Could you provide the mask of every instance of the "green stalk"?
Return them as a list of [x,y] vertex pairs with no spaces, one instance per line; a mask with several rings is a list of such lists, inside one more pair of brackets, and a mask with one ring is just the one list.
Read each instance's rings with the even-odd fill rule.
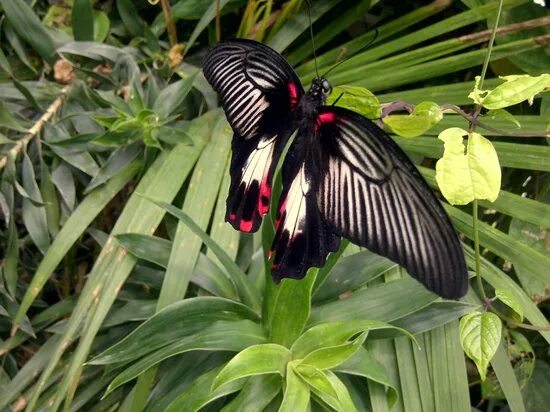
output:
[[[483,288],[482,279],[480,271],[480,257],[479,246],[478,223],[478,203],[477,199],[473,199],[473,225],[474,239],[475,261],[475,267],[477,283],[480,294],[485,304],[487,297]],[[480,76],[479,89],[482,89],[484,80],[487,70],[498,26],[503,4],[503,0],[500,0],[499,3],[495,23],[491,35],[487,51]],[[481,105],[477,105],[474,116],[476,119],[481,110]],[[470,123],[470,132],[474,132],[476,127],[475,123]]]

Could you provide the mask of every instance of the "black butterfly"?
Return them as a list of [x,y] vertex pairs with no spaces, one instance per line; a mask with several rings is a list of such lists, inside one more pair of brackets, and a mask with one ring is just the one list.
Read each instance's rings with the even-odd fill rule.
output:
[[303,278],[310,267],[322,267],[329,253],[338,250],[342,236],[390,259],[402,266],[429,289],[446,298],[459,298],[467,292],[467,271],[459,239],[442,207],[413,164],[385,132],[363,116],[344,108],[324,105],[332,88],[326,79],[318,77],[313,80],[310,90],[305,92],[295,72],[282,56],[267,46],[251,40],[238,39],[218,44],[209,51],[203,69],[206,78],[220,96],[226,116],[234,132],[232,144],[231,185],[227,203],[226,219],[235,229],[245,232],[256,232],[270,205],[273,175],[281,153],[293,132],[299,130],[283,163],[283,190],[279,203],[275,225],[276,233],[271,250],[273,279],[278,282],[283,278]]

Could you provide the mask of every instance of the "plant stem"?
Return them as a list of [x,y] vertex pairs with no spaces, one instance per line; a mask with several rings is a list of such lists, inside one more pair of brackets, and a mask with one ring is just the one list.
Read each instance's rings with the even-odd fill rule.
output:
[[168,33],[169,40],[172,47],[177,44],[177,32],[170,5],[169,0],[161,0],[161,5],[163,10],[165,21],[166,26]]
[[480,271],[480,261],[479,244],[478,221],[478,203],[477,199],[473,199],[473,225],[474,239],[475,261],[475,268],[478,291],[480,294],[484,302],[488,299],[484,291]]
[[31,128],[26,135],[16,142],[14,146],[4,157],[0,158],[0,169],[4,168],[9,157],[16,157],[21,150],[36,136],[40,133],[43,128],[53,117],[60,108],[69,90],[70,86],[65,86],[61,91],[59,96],[54,101],[47,109],[46,111]]
[[[475,264],[476,278],[479,292],[484,302],[486,302],[487,298],[483,288],[482,278],[480,271],[479,235],[478,232],[478,203],[477,199],[473,199],[473,226],[474,238],[475,260]],[[503,4],[503,0],[500,0],[499,3],[495,23],[491,35],[487,51],[480,76],[479,89],[482,89],[485,75],[486,75],[491,53],[496,35]],[[481,105],[477,105],[473,117],[476,121],[481,109]],[[475,122],[470,122],[470,127],[469,129],[470,133],[474,132],[476,127]]]
[[220,0],[216,0],[216,16],[215,21],[216,37],[216,41],[220,43],[221,37],[221,30],[220,11]]

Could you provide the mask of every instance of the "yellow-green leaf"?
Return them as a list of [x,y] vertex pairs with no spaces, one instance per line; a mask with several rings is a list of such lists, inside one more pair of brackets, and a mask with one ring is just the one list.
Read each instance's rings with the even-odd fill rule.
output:
[[421,135],[440,121],[443,116],[441,109],[437,103],[426,101],[417,105],[411,114],[407,115],[390,115],[384,119],[384,123],[389,126],[394,133],[403,137],[415,137]]
[[486,371],[488,364],[493,357],[498,347],[501,337],[501,322],[498,316],[490,312],[485,312],[481,313],[476,311],[463,316],[460,322],[459,328],[461,345],[466,355],[474,361],[477,367],[482,380],[484,381],[486,376]]
[[518,299],[512,291],[507,289],[503,289],[497,288],[495,291],[495,298],[499,300],[506,305],[512,309],[518,316],[520,321],[524,320],[523,319],[523,310],[521,305]]
[[[501,181],[501,172],[497,154],[491,142],[476,132],[469,133],[459,128],[449,128],[440,133],[438,138],[444,142],[445,149],[443,156],[436,164],[436,180],[443,195],[453,205],[464,205],[475,199],[494,201],[498,197]],[[466,154],[464,148],[463,136],[469,135]]]
[[357,112],[370,119],[377,119],[381,117],[381,106],[376,96],[371,92],[365,88],[354,86],[346,86],[348,85],[335,87],[327,100],[327,105],[331,105],[338,99],[337,105]]
[[479,104],[488,109],[499,109],[520,103],[526,100],[531,104],[535,95],[544,91],[550,87],[550,73],[545,73],[535,77],[527,75],[513,75],[500,77],[506,82],[489,91],[478,89],[479,83],[479,76],[476,77],[476,83],[474,89],[468,96],[473,99],[475,103]]

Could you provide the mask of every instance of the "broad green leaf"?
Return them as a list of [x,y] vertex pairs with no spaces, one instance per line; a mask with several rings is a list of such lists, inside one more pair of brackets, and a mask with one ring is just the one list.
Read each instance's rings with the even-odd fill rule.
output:
[[349,339],[358,334],[367,331],[390,329],[394,329],[414,339],[408,332],[387,323],[375,320],[359,320],[351,321],[332,322],[322,323],[312,327],[302,334],[296,341],[291,348],[294,359],[302,359],[322,348],[331,348],[350,343]]
[[506,289],[496,288],[495,291],[495,298],[497,299],[512,309],[519,317],[520,322],[523,321],[523,310],[520,303],[512,291]]
[[118,11],[124,25],[129,32],[135,37],[139,37],[143,36],[144,32],[144,25],[145,25],[132,1],[130,0],[118,0],[116,3]]
[[56,49],[54,42],[52,38],[38,17],[38,16],[24,0],[0,0],[0,3],[7,18],[18,35],[31,45],[38,54],[50,63],[53,63],[55,59]]
[[[21,132],[25,132],[26,130],[8,109],[2,99],[0,99],[0,127],[15,130]],[[11,141],[6,138],[6,140],[0,144],[9,143],[16,143],[13,141]]]
[[299,376],[294,370],[292,362],[289,362],[286,369],[286,384],[284,390],[283,400],[279,408],[279,412],[305,412],[309,410],[308,406],[310,402],[310,392],[309,387]]
[[105,12],[97,10],[94,10],[93,12],[94,20],[93,18],[94,41],[100,43],[104,41],[107,37],[109,33],[110,29],[110,22],[109,18]]
[[199,410],[208,403],[216,399],[238,391],[245,385],[245,380],[234,381],[215,390],[211,390],[212,383],[222,367],[218,367],[213,369],[194,380],[191,386],[173,400],[165,410],[167,412],[195,412]]
[[31,161],[26,152],[23,157],[22,166],[23,187],[32,199],[35,199],[43,205],[36,205],[32,201],[27,198],[23,198],[23,206],[22,210],[23,220],[31,238],[42,253],[46,253],[50,245],[50,241],[47,223],[46,211],[44,207],[42,197],[36,179],[33,166]]
[[143,323],[129,335],[91,360],[89,364],[107,364],[133,360],[137,358],[169,344],[174,341],[198,332],[216,320],[235,320],[246,319],[254,321],[258,320],[257,315],[248,308],[240,303],[217,297],[198,297],[182,300],[168,306]]
[[305,365],[300,363],[295,365],[294,366],[294,372],[298,374],[309,386],[312,391],[325,403],[333,409],[338,411],[340,410],[344,410],[338,398],[338,396],[324,370],[322,370],[310,365]]
[[531,104],[535,95],[544,91],[550,87],[550,73],[545,73],[535,77],[527,75],[513,75],[500,77],[506,82],[489,91],[478,89],[480,77],[476,75],[476,83],[474,89],[468,96],[473,99],[476,104],[480,104],[489,109],[499,109],[514,105],[526,100]]
[[353,355],[363,344],[367,336],[367,332],[364,332],[354,339],[341,345],[322,348],[316,350],[310,353],[302,359],[301,363],[313,366],[319,369],[332,369],[345,361]]
[[235,352],[243,350],[252,345],[264,343],[266,339],[265,332],[261,326],[256,323],[249,320],[223,320],[219,321],[214,321],[209,325],[205,325],[204,329],[190,335],[182,337],[176,340],[136,361],[128,362],[128,367],[118,374],[109,385],[106,394],[111,392],[120,386],[142,374],[150,368],[168,358],[182,353],[195,350],[208,351],[231,351]]
[[460,341],[463,349],[468,357],[469,357],[475,362],[482,380],[485,380],[487,366],[493,357],[500,343],[502,325],[499,317],[491,312],[473,312],[464,316],[460,321]]
[[452,204],[464,205],[475,199],[494,201],[498,197],[501,183],[501,172],[497,154],[490,141],[474,131],[469,135],[466,155],[464,151],[463,136],[469,134],[461,128],[451,128],[442,132],[438,138],[445,143],[445,151],[442,158],[436,163],[436,179],[443,196]]
[[148,199],[172,215],[176,217],[188,226],[191,231],[199,237],[202,241],[216,256],[230,275],[236,286],[243,302],[249,305],[253,308],[259,308],[260,306],[258,293],[244,273],[224,251],[186,214],[181,210],[164,202],[158,202],[152,199]]
[[229,362],[220,372],[214,381],[212,387],[215,389],[225,384],[245,377],[266,374],[276,374],[285,375],[287,368],[287,364],[291,358],[291,352],[283,346],[275,344],[252,345],[234,356]]
[[282,389],[282,378],[277,375],[257,375],[249,378],[244,386],[237,396],[222,408],[222,412],[258,411],[264,410],[268,405]]
[[354,290],[371,280],[382,275],[387,271],[397,265],[386,258],[366,250],[339,259],[326,278],[322,285],[314,284],[314,291],[313,300],[315,303],[323,301],[335,299],[339,296]]
[[[503,335],[505,352],[508,356],[519,386],[522,390],[530,380],[535,366],[535,353],[528,339],[516,330],[510,329]],[[506,397],[496,376],[493,370],[487,374],[486,380],[481,384],[482,396],[486,399],[505,399]]]
[[393,406],[397,400],[398,396],[397,390],[390,380],[387,372],[383,365],[372,356],[371,351],[369,351],[362,346],[356,353],[344,362],[337,366],[332,370],[335,372],[341,372],[347,374],[361,376],[385,386],[388,388],[387,398],[389,407]]
[[94,13],[91,1],[89,0],[74,0],[71,17],[72,19],[72,28],[75,41],[90,41],[94,40]]
[[486,118],[495,120],[496,119],[502,119],[512,123],[517,126],[518,130],[521,126],[520,122],[511,114],[511,113],[504,109],[494,109],[496,110],[491,110],[486,113],[484,117],[484,121]]
[[168,117],[176,110],[178,110],[181,104],[190,91],[193,86],[197,73],[196,73],[185,79],[179,80],[169,85],[163,89],[155,101],[152,109],[161,117]]
[[354,292],[349,297],[313,307],[308,324],[311,326],[326,322],[353,320],[359,320],[367,318],[388,322],[392,321],[411,314],[429,305],[439,298],[414,279],[408,277],[403,279],[393,281]]
[[424,101],[416,106],[411,114],[407,115],[390,115],[384,118],[384,124],[388,125],[395,134],[404,137],[414,137],[419,136],[436,124],[442,119],[443,115],[441,110],[438,104],[432,102]]
[[305,279],[299,280],[288,278],[284,279],[278,287],[278,291],[274,305],[274,309],[272,315],[270,329],[270,335],[271,341],[285,346],[289,348],[300,335],[308,320],[311,308],[310,302],[312,289],[318,270],[314,268],[307,274]]
[[98,174],[94,176],[84,191],[84,195],[88,193],[92,190],[105,183],[110,179],[111,179],[123,170],[141,154],[143,146],[136,144],[123,147],[113,151],[101,168]]
[[333,89],[327,100],[327,105],[333,105],[336,100],[338,99],[337,105],[354,111],[361,114],[369,119],[377,119],[381,117],[381,106],[376,96],[368,90],[362,87],[344,85],[335,87]]
[[332,386],[336,392],[341,405],[343,411],[352,411],[352,412],[357,410],[351,398],[347,388],[345,384],[340,380],[336,374],[329,370],[325,371],[325,372]]
[[546,362],[542,360],[536,360],[535,367],[533,375],[523,392],[525,404],[525,409],[530,412],[544,412],[550,403],[550,365]]

